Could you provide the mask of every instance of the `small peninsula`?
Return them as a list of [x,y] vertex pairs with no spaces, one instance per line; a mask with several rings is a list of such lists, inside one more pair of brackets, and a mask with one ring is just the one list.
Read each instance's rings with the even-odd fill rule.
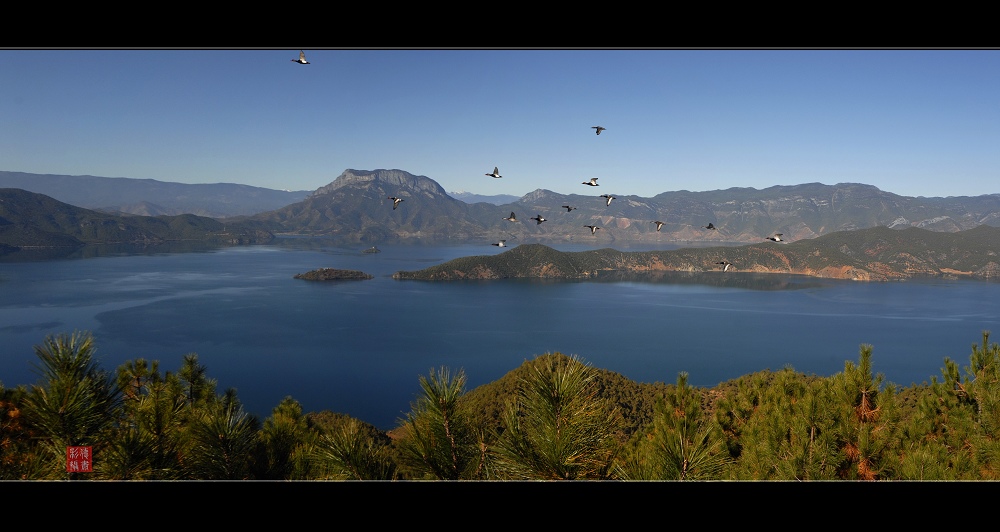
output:
[[373,275],[361,271],[329,268],[321,268],[304,273],[294,275],[294,279],[301,279],[313,281],[353,280],[361,280],[372,279]]

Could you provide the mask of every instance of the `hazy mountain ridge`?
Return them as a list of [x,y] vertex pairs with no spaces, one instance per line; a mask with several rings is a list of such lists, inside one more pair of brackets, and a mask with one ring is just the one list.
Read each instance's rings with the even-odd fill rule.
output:
[[[517,278],[586,279],[612,272],[641,273],[664,272],[713,272],[722,277],[740,272],[798,274],[816,277],[870,281],[899,280],[918,276],[961,277],[989,280],[1000,279],[1000,255],[996,245],[1000,240],[1000,228],[984,226],[954,233],[937,232],[914,227],[898,230],[882,227],[837,232],[788,244],[776,242],[731,246],[654,251],[628,252],[605,249],[575,252],[561,252],[541,244],[523,244],[501,254],[464,257],[418,271],[398,272],[392,277],[404,280],[475,280]],[[723,272],[722,261],[732,265]]]
[[488,203],[496,205],[501,205],[513,203],[520,198],[515,195],[504,194],[492,195],[483,195],[469,192],[459,191],[457,192],[453,191],[448,195],[467,203]]
[[0,243],[14,249],[46,247],[77,247],[89,244],[124,243],[133,244],[154,244],[168,241],[203,240],[234,244],[242,244],[266,242],[273,238],[273,234],[254,226],[252,222],[227,223],[211,218],[186,214],[174,216],[150,216],[116,215],[83,208],[64,203],[42,194],[11,188],[0,188]]
[[79,207],[108,212],[147,215],[168,215],[191,214],[215,218],[250,215],[275,209],[300,201],[309,195],[309,191],[284,191],[231,183],[191,184],[158,181],[151,179],[117,178],[82,175],[76,176],[0,171],[0,188],[16,188],[46,195],[60,201]]

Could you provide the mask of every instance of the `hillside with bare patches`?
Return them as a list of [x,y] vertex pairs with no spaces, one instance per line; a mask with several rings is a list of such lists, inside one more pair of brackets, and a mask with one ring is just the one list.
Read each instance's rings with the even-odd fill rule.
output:
[[[895,229],[884,227],[839,232],[794,242],[770,242],[740,246],[707,247],[657,251],[623,252],[609,248],[577,252],[561,252],[541,244],[524,244],[500,254],[464,257],[418,271],[400,271],[393,275],[396,279],[427,280],[476,280],[518,278],[587,279],[611,272],[643,273],[658,272],[718,272],[722,274],[741,272],[793,274],[824,278],[875,281],[900,280],[915,277],[967,278],[985,280],[1000,280],[1000,228],[984,225],[969,230],[950,233],[917,228]],[[725,272],[719,265],[726,262],[731,265]]]

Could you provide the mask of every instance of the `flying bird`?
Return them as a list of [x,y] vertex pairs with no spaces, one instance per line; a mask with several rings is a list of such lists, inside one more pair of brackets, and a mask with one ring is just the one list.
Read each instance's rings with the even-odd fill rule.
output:
[[297,60],[295,59],[289,61],[295,62],[301,64],[310,64],[310,62],[306,60],[304,52],[300,50],[299,58]]
[[601,126],[592,126],[592,128],[596,130],[596,134],[599,135],[603,131],[607,129]]
[[564,205],[561,207],[567,209],[567,212],[571,212],[572,210],[577,209],[577,207],[573,207],[568,205]]
[[405,201],[401,198],[393,197],[390,197],[386,198],[392,200],[393,204],[393,210],[396,210],[397,207],[400,202]]
[[598,178],[594,177],[587,181],[581,183],[587,185],[592,186],[599,186],[597,182]]
[[654,221],[650,223],[656,224],[656,231],[659,232],[662,226],[663,224],[664,226],[664,222],[660,221]]
[[584,227],[586,227],[590,229],[592,233],[592,234],[596,234],[596,230],[601,229],[601,227],[590,225],[584,225]]
[[502,239],[497,242],[498,243],[494,243],[491,245],[501,247],[505,247],[505,240]]
[[505,220],[513,222],[516,222],[517,220],[514,212],[511,212],[509,217],[503,218]]
[[487,173],[484,175],[489,176],[495,178],[500,178],[503,176],[499,175],[498,168],[499,167],[495,167],[493,172],[491,173]]
[[711,230],[717,230],[717,228],[712,224],[714,223],[710,223],[704,228]]
[[770,240],[775,242],[779,242],[783,241],[781,237],[784,235],[780,233],[776,233],[773,237],[768,237],[765,239]]
[[607,204],[609,206],[612,200],[617,198],[609,194],[605,194],[600,196],[600,197],[608,199],[607,200],[606,206]]
[[727,261],[723,260],[715,263],[720,265],[720,269],[722,269],[722,271],[728,271],[728,270],[731,265],[732,264]]
[[529,219],[536,220],[536,225],[540,225],[543,222],[547,220],[539,214],[536,218],[535,216]]

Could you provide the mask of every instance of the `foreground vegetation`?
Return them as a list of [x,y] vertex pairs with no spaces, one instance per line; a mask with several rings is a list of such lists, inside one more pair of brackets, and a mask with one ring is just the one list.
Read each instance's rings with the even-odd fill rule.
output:
[[[418,379],[421,393],[397,428],[387,433],[357,419],[331,412],[307,413],[289,396],[263,421],[245,412],[234,390],[219,392],[195,353],[186,355],[178,373],[161,372],[156,361],[133,359],[109,374],[95,363],[95,338],[82,332],[50,336],[37,346],[39,384],[0,389],[0,480],[768,480],[994,480],[1000,478],[1000,348],[984,330],[981,344],[973,344],[969,367],[945,358],[941,377],[903,389],[872,373],[872,347],[862,344],[857,363],[846,362],[844,372],[828,377],[809,376],[789,368],[753,373],[707,390],[690,386],[683,372],[674,384],[642,384],[593,367],[576,357],[552,352],[529,361],[499,380],[467,392],[465,373],[441,367]],[[92,446],[93,472],[67,472],[67,446]]]

